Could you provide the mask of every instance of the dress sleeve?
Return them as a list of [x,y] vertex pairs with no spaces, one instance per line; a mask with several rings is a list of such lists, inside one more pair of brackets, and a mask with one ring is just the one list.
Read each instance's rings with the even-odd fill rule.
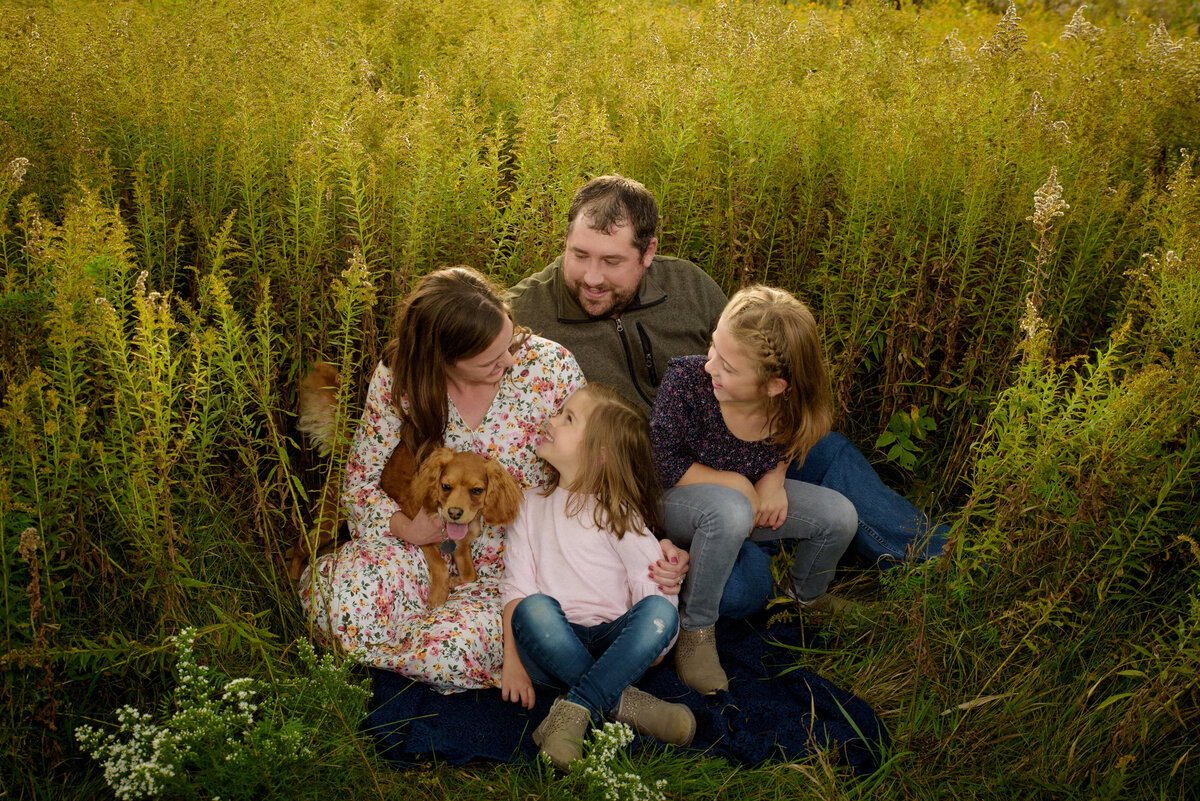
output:
[[549,362],[549,374],[554,377],[553,400],[553,406],[552,413],[557,413],[571,395],[586,384],[586,379],[575,357],[564,347],[549,340],[543,340],[547,352],[546,357]]
[[695,423],[687,380],[680,359],[672,359],[668,364],[650,416],[650,432],[658,475],[664,490],[675,486],[697,458],[690,441],[690,431],[694,429]]
[[390,370],[381,363],[376,369],[371,381],[362,417],[356,431],[348,458],[345,488],[342,499],[354,538],[390,536],[390,519],[401,507],[381,489],[380,480],[384,466],[400,439],[401,421],[391,402],[392,379]]
[[513,381],[503,410],[494,421],[495,429],[486,445],[488,454],[499,459],[524,488],[541,488],[547,484],[548,478],[545,465],[536,454],[536,446],[548,418],[559,411],[571,394],[586,383],[583,374],[573,356],[560,344],[532,335],[519,352],[513,368]]

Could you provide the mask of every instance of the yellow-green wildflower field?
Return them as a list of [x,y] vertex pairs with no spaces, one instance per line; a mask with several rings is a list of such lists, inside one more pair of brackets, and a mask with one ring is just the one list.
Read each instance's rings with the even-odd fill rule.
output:
[[[1200,786],[1200,10],[1194,0],[921,0],[804,3],[763,0],[474,0],[0,0],[0,680],[0,799],[211,798],[732,799],[1192,799]],[[847,564],[834,585],[868,611],[828,622],[819,645],[797,651],[796,662],[866,699],[889,727],[893,745],[876,774],[859,779],[827,757],[755,767],[649,749],[603,757],[645,781],[645,796],[531,763],[391,766],[361,731],[367,675],[340,654],[314,650],[282,554],[311,527],[314,503],[342,467],[312,450],[295,429],[296,384],[313,359],[329,359],[354,378],[342,410],[349,430],[386,340],[391,312],[416,278],[441,265],[472,264],[508,285],[561,253],[568,201],[587,178],[615,171],[646,183],[662,206],[659,252],[696,261],[728,292],[755,280],[793,290],[818,314],[830,361],[838,424],[889,482],[953,528],[951,553],[931,564],[881,572]]]

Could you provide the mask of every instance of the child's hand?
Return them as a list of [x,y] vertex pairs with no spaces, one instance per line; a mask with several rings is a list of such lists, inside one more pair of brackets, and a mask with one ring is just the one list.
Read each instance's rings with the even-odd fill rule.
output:
[[507,701],[518,703],[526,709],[532,709],[536,702],[535,690],[526,670],[520,660],[506,658],[503,662],[501,680],[502,698]]
[[788,508],[788,500],[784,483],[786,476],[787,462],[780,462],[776,467],[762,475],[754,485],[757,501],[754,505],[755,512],[754,523],[755,527],[763,527],[777,529],[785,522]]
[[665,595],[673,595],[679,593],[689,565],[689,554],[675,545],[668,539],[662,539],[660,543],[664,556],[649,566],[649,576],[658,586],[659,590]]
[[755,527],[763,527],[777,529],[783,524],[786,519],[788,507],[788,499],[787,494],[782,485],[781,486],[760,488],[758,494],[759,502],[756,509],[754,523]]

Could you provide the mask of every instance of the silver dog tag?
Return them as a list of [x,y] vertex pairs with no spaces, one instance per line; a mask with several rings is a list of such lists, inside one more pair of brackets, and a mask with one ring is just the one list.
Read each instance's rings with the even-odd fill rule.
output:
[[441,552],[448,555],[452,555],[456,549],[456,545],[455,541],[449,539],[445,539],[440,546]]

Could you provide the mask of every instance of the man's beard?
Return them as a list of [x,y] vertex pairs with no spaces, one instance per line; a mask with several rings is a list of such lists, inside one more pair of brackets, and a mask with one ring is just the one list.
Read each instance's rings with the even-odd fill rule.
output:
[[577,282],[572,286],[568,287],[585,313],[591,318],[600,319],[610,317],[618,314],[626,308],[636,295],[636,291],[625,294],[619,293],[615,290],[609,289],[610,293],[603,303],[599,304],[586,297],[584,287],[581,282]]

